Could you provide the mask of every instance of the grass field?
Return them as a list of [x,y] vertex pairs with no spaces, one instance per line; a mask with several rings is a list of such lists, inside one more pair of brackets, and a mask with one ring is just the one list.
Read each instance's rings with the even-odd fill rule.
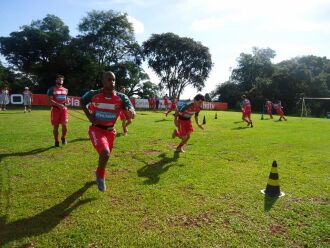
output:
[[[260,120],[260,115],[253,115],[255,128],[248,128],[240,119],[242,114],[233,112],[218,112],[218,119],[214,119],[215,111],[201,111],[201,117],[206,116],[205,131],[195,129],[185,153],[173,153],[179,141],[170,139],[173,128],[172,116],[165,118],[164,113],[140,111],[130,128],[128,136],[118,135],[107,171],[107,192],[98,191],[93,179],[98,157],[87,136],[88,123],[72,116],[69,123],[68,144],[54,149],[49,110],[38,110],[24,114],[21,109],[0,113],[0,247],[330,247],[330,120],[324,119],[290,117],[286,123],[273,120]],[[277,199],[266,197],[260,192],[266,185],[273,160],[277,160],[281,189],[286,195]],[[81,113],[70,111],[76,116],[84,118]]]

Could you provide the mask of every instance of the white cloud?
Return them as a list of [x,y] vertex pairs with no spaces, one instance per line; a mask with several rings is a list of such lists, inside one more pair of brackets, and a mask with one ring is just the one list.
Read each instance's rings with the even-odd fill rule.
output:
[[197,31],[201,31],[211,29],[215,29],[224,27],[224,22],[222,19],[214,17],[209,17],[211,18],[207,18],[196,20],[192,23],[192,30]]
[[131,23],[132,23],[135,33],[140,34],[144,33],[144,24],[142,22],[131,16],[127,16],[128,21]]

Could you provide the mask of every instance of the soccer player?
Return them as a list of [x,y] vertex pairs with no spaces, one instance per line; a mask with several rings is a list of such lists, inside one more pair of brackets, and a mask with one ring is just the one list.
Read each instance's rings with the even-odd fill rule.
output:
[[29,112],[31,112],[32,108],[31,110],[31,105],[33,100],[33,96],[31,91],[30,91],[28,87],[25,87],[25,90],[23,92],[23,97],[24,109],[24,113]]
[[282,107],[280,99],[279,101],[278,99],[277,103],[274,104],[274,108],[279,116],[280,116],[279,121],[282,121],[283,118],[286,122],[287,120],[284,115],[283,107]]
[[166,114],[167,117],[169,113],[174,110],[175,111],[177,107],[177,103],[179,99],[175,96],[177,95],[174,95],[172,98],[171,102],[171,106],[165,114]]
[[[122,126],[124,135],[126,136],[128,133],[128,131],[127,126],[131,124],[132,123],[132,119],[127,116],[127,112],[125,111],[121,111],[119,116],[121,121],[122,121]],[[121,93],[125,94],[126,89],[123,85],[120,90]]]
[[169,108],[169,102],[168,101],[169,99],[167,94],[163,97],[164,103],[164,105],[167,112]]
[[248,123],[248,126],[253,127],[253,124],[251,118],[251,114],[252,110],[250,101],[246,97],[246,95],[242,95],[242,100],[241,104],[243,116],[244,121]]
[[[96,181],[98,188],[102,192],[106,190],[105,177],[105,171],[106,165],[110,157],[113,147],[114,140],[116,136],[116,131],[114,126],[121,111],[125,111],[127,116],[132,119],[135,117],[135,110],[129,99],[125,94],[115,91],[115,76],[113,72],[109,71],[103,73],[102,80],[103,84],[103,88],[96,90],[92,90],[85,93],[80,100],[82,108],[87,117],[92,124],[89,128],[89,135],[92,143],[99,155],[98,166],[95,173],[96,177]],[[87,107],[88,103],[92,105],[92,111],[89,111]]]
[[271,119],[273,119],[272,112],[273,105],[271,101],[267,99],[266,100],[265,107],[267,112],[269,115]]
[[68,114],[68,110],[66,106],[67,101],[68,89],[63,87],[64,79],[64,75],[56,75],[55,86],[48,89],[47,93],[49,100],[50,105],[51,103],[51,123],[53,126],[53,132],[55,143],[55,147],[59,147],[59,137],[58,139],[59,134],[58,131],[60,123],[62,127],[62,133],[61,140],[63,145],[67,144],[66,136],[67,132]]
[[9,92],[8,87],[5,86],[2,90],[1,92],[1,96],[0,109],[4,111],[6,111],[6,105],[8,104],[9,100]]
[[172,138],[178,137],[182,140],[181,141],[177,147],[176,150],[178,152],[184,152],[183,147],[187,143],[190,138],[191,133],[194,131],[192,124],[191,118],[194,114],[195,121],[198,127],[202,129],[204,129],[202,125],[199,122],[198,116],[201,109],[202,105],[205,100],[204,96],[200,94],[198,94],[194,97],[194,101],[190,103],[186,103],[181,106],[176,110],[175,117],[177,120],[178,128],[174,130],[172,134]]

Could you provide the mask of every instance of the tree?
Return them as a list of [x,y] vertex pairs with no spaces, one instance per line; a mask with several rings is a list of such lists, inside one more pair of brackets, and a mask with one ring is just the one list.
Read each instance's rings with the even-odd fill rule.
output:
[[169,92],[169,96],[173,96],[175,95],[180,96],[186,86],[190,85],[194,88],[200,90],[205,86],[205,82],[211,70],[213,64],[212,63],[211,56],[208,48],[190,38],[183,38],[171,33],[165,33],[163,34],[153,34],[150,39],[143,43],[143,51],[148,60],[148,64],[160,78],[160,88],[166,88]]
[[18,70],[25,73],[37,75],[52,58],[57,55],[64,45],[68,43],[70,39],[68,27],[63,23],[61,19],[53,15],[48,15],[42,20],[34,21],[28,26],[26,25],[22,27],[20,31],[10,33],[10,37],[0,37],[0,51],[6,58],[8,62],[14,66]]
[[107,67],[113,66],[125,61],[134,61],[137,65],[141,64],[141,49],[139,45],[135,40],[134,31],[131,23],[128,22],[127,18],[127,14],[111,11],[113,10],[105,11],[98,11],[94,10],[88,13],[87,17],[84,17],[79,25],[79,30],[82,34],[78,36],[84,45],[87,53],[97,61],[99,69],[99,71],[103,71]]
[[273,66],[270,60],[275,57],[276,54],[275,51],[269,48],[264,49],[260,49],[256,47],[253,47],[252,54],[241,53],[238,59],[238,66],[232,71],[231,80],[237,83],[239,87],[242,92],[246,92],[255,87],[256,82],[257,78],[271,78],[273,71]]
[[212,99],[209,93],[206,93],[205,96],[205,101],[210,102],[212,101]]
[[236,83],[229,81],[227,81],[222,84],[217,85],[216,89],[212,92],[212,97],[219,96],[217,100],[223,102],[227,102],[230,108],[235,108],[240,100],[242,93],[239,89],[238,85]]

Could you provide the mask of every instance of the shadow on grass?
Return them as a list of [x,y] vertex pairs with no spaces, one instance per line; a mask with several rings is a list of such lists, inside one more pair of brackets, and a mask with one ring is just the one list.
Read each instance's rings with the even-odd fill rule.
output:
[[[166,153],[159,154],[161,155],[157,156],[161,158],[161,160],[153,163],[148,164],[148,163],[142,160],[143,163],[145,163],[145,166],[141,168],[137,171],[138,176],[141,177],[145,177],[148,179],[143,183],[146,184],[154,184],[158,183],[160,179],[160,175],[168,171],[168,169],[174,164],[169,164],[176,161],[177,161],[179,157],[179,152],[174,152],[173,157],[166,157]],[[182,166],[184,165],[179,165]]]
[[264,211],[267,212],[272,208],[276,201],[277,201],[278,197],[271,197],[265,194],[264,201]]
[[68,143],[72,143],[84,141],[88,141],[91,139],[87,138],[75,138],[77,139],[69,140],[68,139]]
[[8,157],[23,157],[25,156],[38,154],[44,152],[53,148],[55,147],[53,146],[49,146],[51,147],[40,148],[34,149],[30,151],[21,152],[17,152],[9,153],[0,154],[0,161],[5,158]]
[[240,130],[249,128],[251,127],[246,126],[244,127],[240,127],[230,129],[232,130]]
[[245,121],[234,121],[236,122],[232,122],[235,124],[243,123]]
[[9,242],[19,240],[23,238],[35,236],[47,233],[57,226],[60,222],[70,217],[71,212],[82,205],[83,205],[96,199],[94,198],[89,198],[82,200],[75,201],[85,193],[95,182],[94,181],[88,182],[81,188],[69,196],[63,201],[50,208],[43,211],[34,216],[14,221],[10,223],[6,223],[6,216],[0,216],[0,242],[2,246]]
[[164,119],[166,118],[159,120],[154,121],[157,122],[165,122],[172,121],[174,120]]

